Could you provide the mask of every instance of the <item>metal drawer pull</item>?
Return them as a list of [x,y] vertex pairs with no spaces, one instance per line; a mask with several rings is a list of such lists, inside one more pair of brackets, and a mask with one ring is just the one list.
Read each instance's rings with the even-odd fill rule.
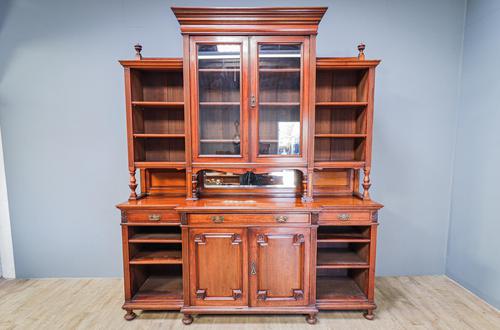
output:
[[257,274],[256,271],[256,267],[255,262],[251,262],[251,268],[250,266],[251,270],[250,273],[251,275],[255,275]]
[[342,213],[337,215],[337,219],[344,221],[350,220],[351,216],[349,213]]
[[150,221],[160,221],[161,217],[161,215],[159,214],[149,214],[149,216],[148,216]]
[[224,216],[211,216],[211,218],[212,222],[216,223],[220,223],[224,222]]
[[276,215],[275,220],[280,223],[284,223],[287,222],[288,218],[287,216],[277,216]]

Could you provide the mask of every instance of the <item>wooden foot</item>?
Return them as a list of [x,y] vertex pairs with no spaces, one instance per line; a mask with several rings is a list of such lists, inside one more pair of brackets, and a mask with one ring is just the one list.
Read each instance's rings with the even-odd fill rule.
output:
[[366,318],[365,319],[369,320],[373,320],[374,319],[374,315],[373,310],[368,310],[362,315]]
[[317,323],[316,313],[312,313],[306,316],[306,322],[309,324],[313,325]]
[[127,308],[126,313],[124,316],[124,319],[128,321],[131,321],[136,318],[137,315],[132,311],[134,310],[128,309]]
[[185,325],[190,325],[193,321],[193,317],[189,314],[184,314],[184,316],[182,320],[182,323]]

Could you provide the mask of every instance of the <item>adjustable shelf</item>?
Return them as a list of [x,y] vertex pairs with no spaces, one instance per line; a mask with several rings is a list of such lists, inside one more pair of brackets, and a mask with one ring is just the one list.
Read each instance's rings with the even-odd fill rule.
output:
[[346,101],[348,102],[316,102],[316,107],[320,107],[339,108],[360,107],[366,107],[368,104],[368,102],[358,102],[354,101],[352,102]]
[[318,138],[365,138],[368,136],[365,134],[357,134],[353,133],[353,134],[348,133],[344,133],[340,134],[339,133],[331,134],[330,133],[326,134],[322,133],[323,134],[315,134],[315,137]]
[[138,233],[133,235],[133,236],[129,238],[129,243],[182,243],[181,234],[175,233]]
[[178,264],[182,264],[182,254],[180,250],[150,250],[148,251],[140,251],[135,254],[129,262],[129,264],[134,265],[141,265]]
[[155,133],[136,133],[132,135],[136,138],[184,138],[185,136],[185,134],[175,134]]
[[135,107],[139,109],[156,108],[175,108],[175,109],[184,107],[184,102],[175,102],[169,101],[171,102],[163,101],[132,101],[132,105]]
[[317,268],[319,269],[323,268],[327,269],[332,268],[369,268],[369,263],[365,260],[358,254],[350,249],[344,248],[324,248],[326,249],[319,248],[317,255]]

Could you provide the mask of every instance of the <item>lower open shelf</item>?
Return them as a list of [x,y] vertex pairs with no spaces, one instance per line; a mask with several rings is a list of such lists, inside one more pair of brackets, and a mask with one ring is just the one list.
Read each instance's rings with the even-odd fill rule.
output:
[[132,301],[141,301],[145,302],[152,301],[158,301],[181,300],[183,299],[182,281],[182,276],[168,275],[153,275],[148,277],[145,281],[139,288],[137,292],[133,297]]
[[335,277],[321,276],[317,278],[317,300],[329,301],[338,300],[357,300],[364,301],[367,299],[365,295],[353,278],[347,277]]

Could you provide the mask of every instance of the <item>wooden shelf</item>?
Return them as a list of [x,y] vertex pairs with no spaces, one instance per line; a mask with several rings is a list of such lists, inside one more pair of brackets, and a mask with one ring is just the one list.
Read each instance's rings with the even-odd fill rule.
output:
[[331,168],[363,168],[366,162],[362,161],[315,161],[314,166],[316,169]]
[[283,73],[287,73],[300,72],[300,68],[261,68],[260,67],[259,72],[268,72]]
[[240,102],[199,102],[199,105],[202,106],[239,106],[240,104]]
[[174,102],[154,101],[132,101],[132,105],[137,107],[148,108],[156,108],[160,107],[171,108],[177,108],[182,107],[184,106],[184,102]]
[[337,107],[341,108],[350,107],[364,107],[368,105],[368,102],[317,102],[316,105],[316,107]]
[[240,143],[240,141],[236,141],[232,139],[200,139],[200,143]]
[[275,139],[263,139],[259,140],[259,143],[279,143],[279,140]]
[[301,104],[298,102],[259,102],[259,106],[274,106],[278,107],[279,106],[298,106]]
[[134,166],[137,168],[177,168],[181,169],[186,167],[186,163],[184,162],[134,162]]
[[362,234],[349,234],[345,233],[347,234],[318,234],[317,242],[320,243],[369,243],[370,239],[365,237],[364,238]]
[[181,234],[175,233],[138,233],[129,238],[129,243],[182,243]]
[[184,138],[185,136],[185,134],[172,134],[154,133],[137,133],[133,134],[134,138]]
[[169,276],[163,275],[159,276],[155,275],[153,276],[149,276],[141,286],[131,300],[137,302],[146,302],[173,301],[178,301],[182,304],[183,294],[182,277],[181,275],[175,276]]
[[199,71],[197,72],[238,72],[238,74],[241,70],[238,68],[202,68],[197,70]]
[[360,134],[352,133],[354,134],[346,133],[336,133],[332,134],[328,133],[329,134],[323,133],[319,133],[321,134],[315,134],[315,137],[318,138],[366,138],[367,136],[367,134]]
[[335,268],[368,268],[369,266],[368,262],[364,260],[356,253],[348,249],[342,248],[324,248],[326,249],[319,248],[317,255],[317,268],[322,268],[326,269]]
[[365,301],[367,298],[363,292],[353,279],[349,277],[340,277],[318,276],[316,284],[317,286],[317,298],[318,302],[339,300],[343,301],[348,300],[350,301],[355,300]]
[[129,263],[137,265],[140,264],[182,264],[182,256],[181,251],[175,250],[159,250],[155,251],[140,251],[131,259]]

